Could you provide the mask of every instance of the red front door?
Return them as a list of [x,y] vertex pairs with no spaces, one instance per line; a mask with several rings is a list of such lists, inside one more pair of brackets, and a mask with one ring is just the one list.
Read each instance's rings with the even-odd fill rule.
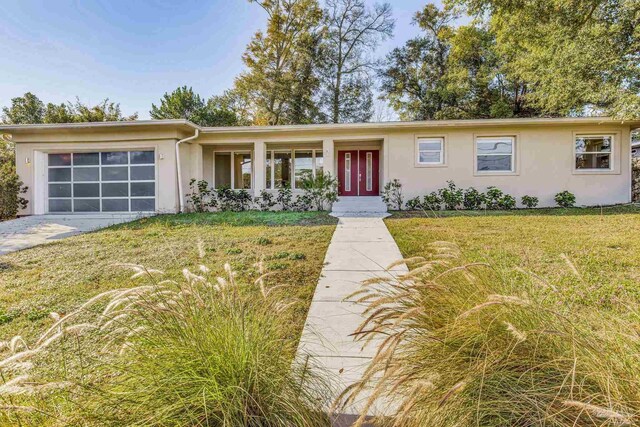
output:
[[349,151],[338,151],[338,169],[339,191],[339,196],[375,196],[379,195],[379,150],[349,150]]
[[339,196],[358,196],[358,150],[352,151],[338,151],[338,170],[339,192]]
[[359,150],[359,196],[379,196],[379,150]]

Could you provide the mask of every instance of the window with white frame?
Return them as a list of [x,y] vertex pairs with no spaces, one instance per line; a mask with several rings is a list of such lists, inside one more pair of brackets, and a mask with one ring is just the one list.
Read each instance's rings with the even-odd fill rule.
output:
[[440,137],[423,137],[425,138],[419,137],[416,141],[417,164],[422,165],[440,165],[444,164],[444,138]]
[[231,152],[218,152],[214,153],[214,188],[248,189],[252,189],[252,156],[250,151],[233,151]]
[[266,189],[278,189],[286,186],[290,186],[295,189],[301,189],[304,176],[315,176],[323,173],[323,154],[322,150],[307,149],[297,149],[295,150],[268,150],[266,154],[265,170],[266,178]]
[[515,171],[515,137],[478,137],[476,140],[476,170],[479,172],[511,172]]
[[613,140],[613,135],[577,135],[575,139],[575,168],[578,170],[611,170],[612,166]]

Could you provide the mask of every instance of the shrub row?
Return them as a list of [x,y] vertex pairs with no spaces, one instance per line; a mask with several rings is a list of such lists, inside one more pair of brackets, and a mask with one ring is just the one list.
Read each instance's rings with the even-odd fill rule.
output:
[[263,190],[254,198],[246,189],[234,190],[227,187],[211,188],[206,180],[197,181],[193,178],[190,182],[191,193],[187,195],[189,203],[189,208],[196,212],[225,211],[238,211],[254,210],[269,211],[277,209],[284,211],[303,211],[316,210],[323,211],[327,209],[329,205],[337,200],[337,180],[328,173],[316,176],[306,175],[302,177],[302,187],[303,193],[294,197],[290,185],[279,189],[276,194]]
[[[385,185],[382,195],[383,199],[390,209],[401,210],[405,208],[409,210],[461,210],[478,210],[482,209],[495,210],[508,210],[515,209],[517,205],[516,198],[493,186],[487,188],[486,192],[481,192],[472,187],[465,189],[457,187],[453,181],[447,181],[447,186],[423,196],[410,199],[405,204],[402,192],[402,185],[399,180],[395,179]],[[557,206],[566,208],[575,206],[575,196],[566,190],[555,195]],[[525,195],[521,199],[521,204],[525,207],[530,209],[538,207],[539,199],[534,196]]]

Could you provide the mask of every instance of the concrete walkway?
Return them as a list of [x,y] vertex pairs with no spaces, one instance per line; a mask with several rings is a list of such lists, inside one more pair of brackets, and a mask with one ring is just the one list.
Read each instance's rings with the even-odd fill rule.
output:
[[138,218],[138,214],[76,214],[74,215],[36,215],[0,222],[0,255],[46,243],[81,233],[95,230],[116,224],[131,221]]
[[[364,319],[363,312],[366,306],[346,299],[350,294],[360,289],[360,283],[365,279],[389,275],[385,268],[402,257],[400,251],[385,225],[381,215],[371,217],[341,217],[326,254],[324,267],[312,301],[298,350],[298,357],[302,360],[309,355],[313,357],[318,365],[324,366],[332,376],[336,395],[360,378],[375,352],[375,343],[364,348],[350,336]],[[333,425],[350,425],[350,421],[359,414],[366,398],[364,397],[347,409]],[[404,264],[392,269],[392,274],[404,273],[408,270]],[[369,415],[379,414],[383,407],[369,411]]]

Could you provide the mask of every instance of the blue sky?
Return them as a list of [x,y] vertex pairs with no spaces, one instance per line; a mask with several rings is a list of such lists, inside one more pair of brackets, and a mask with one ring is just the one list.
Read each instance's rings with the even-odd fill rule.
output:
[[[152,101],[156,103],[165,92],[186,84],[205,97],[221,93],[232,86],[234,77],[243,70],[241,57],[246,45],[256,30],[264,26],[266,18],[260,7],[245,0],[112,0],[106,1],[74,0],[0,0],[0,42],[2,62],[0,66],[0,106],[8,106],[12,98],[31,91],[45,102],[61,103],[79,96],[83,102],[96,103],[107,97],[120,103],[124,114],[138,112],[141,118],[147,118]],[[377,50],[383,54],[417,34],[417,27],[410,25],[412,15],[426,4],[426,0],[392,0],[396,25],[395,36]]]

